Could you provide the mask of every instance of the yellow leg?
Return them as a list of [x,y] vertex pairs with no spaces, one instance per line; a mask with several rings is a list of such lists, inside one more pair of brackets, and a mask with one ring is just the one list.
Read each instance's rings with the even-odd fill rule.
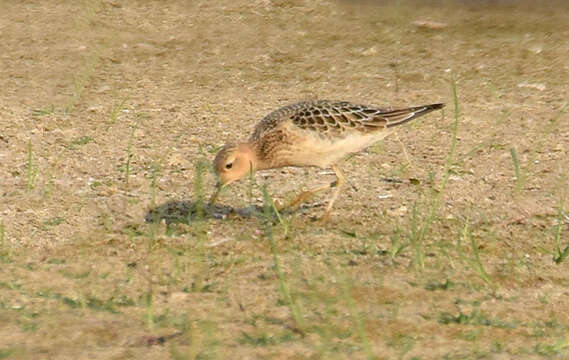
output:
[[309,200],[318,193],[331,188],[336,187],[335,191],[334,191],[323,216],[321,219],[322,222],[326,222],[330,214],[332,208],[340,193],[343,186],[345,182],[345,178],[342,172],[336,164],[331,167],[334,172],[337,178],[337,180],[329,184],[318,187],[314,189],[302,192],[285,207],[283,206],[277,210],[281,210],[284,208],[289,208],[293,209],[303,203]]
[[328,189],[332,187],[333,183],[325,185],[324,185],[314,189],[306,191],[301,192],[298,196],[289,203],[288,207],[292,209],[293,209],[299,206],[303,203],[309,200],[315,195],[318,193]]
[[[321,192],[337,186],[338,180],[325,185],[309,190],[302,192],[296,197],[286,206],[282,206],[277,210],[281,210],[287,208],[294,209],[309,200],[317,194]],[[334,170],[337,177],[338,177],[336,169]],[[342,180],[343,183],[343,177]]]
[[322,218],[321,219],[322,223],[327,221],[330,214],[332,208],[340,193],[344,183],[345,183],[345,178],[342,172],[338,167],[337,165],[333,165],[332,168],[337,178],[336,182],[335,183],[336,188],[329,202],[325,212]]

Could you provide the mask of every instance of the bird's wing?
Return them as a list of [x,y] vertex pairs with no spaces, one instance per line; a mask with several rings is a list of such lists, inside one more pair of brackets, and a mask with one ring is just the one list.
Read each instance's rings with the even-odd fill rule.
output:
[[381,108],[372,107],[341,101],[333,101],[319,100],[321,101],[303,102],[289,105],[276,110],[266,116],[257,126],[251,139],[259,139],[263,134],[272,130],[289,120],[300,129],[307,130],[323,135],[339,135],[343,133],[355,131],[365,133],[372,132],[402,124],[434,110],[442,108],[444,104],[435,104],[401,109]]

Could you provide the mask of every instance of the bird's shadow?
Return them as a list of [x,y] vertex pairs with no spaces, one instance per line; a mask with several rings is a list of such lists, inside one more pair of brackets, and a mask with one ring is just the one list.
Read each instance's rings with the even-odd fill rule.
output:
[[194,221],[211,219],[224,220],[230,217],[234,217],[249,218],[263,216],[263,208],[257,205],[253,205],[243,208],[234,208],[223,205],[219,205],[199,204],[190,200],[173,200],[149,209],[145,215],[145,222],[150,223],[159,223],[163,221],[167,224],[186,223],[190,223]]

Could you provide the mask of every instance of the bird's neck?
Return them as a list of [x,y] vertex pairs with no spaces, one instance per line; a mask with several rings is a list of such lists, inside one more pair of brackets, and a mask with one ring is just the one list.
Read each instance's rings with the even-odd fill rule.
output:
[[254,171],[256,170],[263,169],[259,167],[263,163],[259,161],[258,153],[258,149],[252,143],[248,142],[238,144],[239,152],[243,154],[250,163]]

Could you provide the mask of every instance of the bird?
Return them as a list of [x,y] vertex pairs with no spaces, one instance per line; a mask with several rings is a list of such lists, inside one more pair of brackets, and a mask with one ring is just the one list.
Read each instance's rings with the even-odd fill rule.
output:
[[268,114],[256,125],[252,134],[247,141],[226,143],[218,152],[213,162],[213,166],[218,179],[215,192],[210,199],[210,205],[214,204],[221,190],[228,185],[257,171],[291,166],[296,167],[306,167],[331,168],[337,178],[334,182],[301,193],[287,205],[293,207],[306,201],[316,194],[335,187],[321,220],[327,220],[346,180],[339,164],[347,155],[359,152],[378,142],[391,133],[393,127],[404,124],[416,118],[445,107],[444,102],[404,108],[385,108],[356,104],[345,101],[314,100],[295,103],[277,109]]

